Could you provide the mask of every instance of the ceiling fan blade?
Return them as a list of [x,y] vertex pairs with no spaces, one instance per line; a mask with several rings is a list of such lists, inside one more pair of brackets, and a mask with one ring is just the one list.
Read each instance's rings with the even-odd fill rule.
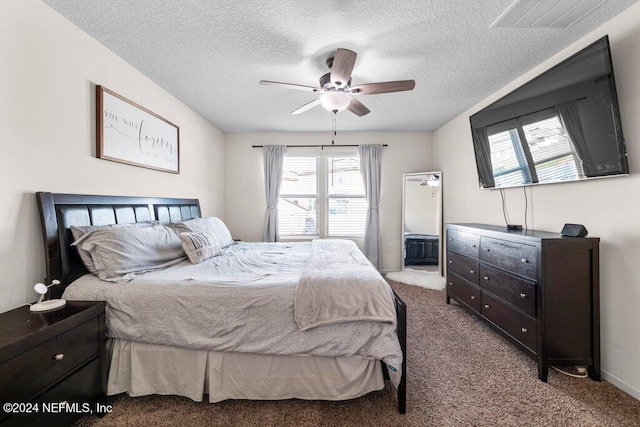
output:
[[363,116],[369,113],[371,111],[358,100],[354,98],[352,98],[348,107],[347,106],[348,110],[359,116]]
[[318,105],[320,105],[320,99],[316,99],[291,112],[291,114],[300,114]]
[[338,87],[342,87],[349,83],[354,66],[357,54],[351,50],[339,48],[336,52],[331,68],[331,82]]
[[314,92],[320,91],[320,88],[310,86],[278,82],[262,80],[259,83],[263,85],[266,85],[282,87],[284,88],[300,90]]
[[413,90],[415,86],[415,80],[402,80],[400,81],[394,81],[373,83],[358,85],[351,88],[351,94],[376,94],[394,92]]

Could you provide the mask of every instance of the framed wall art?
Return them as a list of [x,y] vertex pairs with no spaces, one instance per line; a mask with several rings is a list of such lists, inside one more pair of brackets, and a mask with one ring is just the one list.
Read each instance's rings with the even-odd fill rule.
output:
[[178,174],[179,170],[179,127],[149,110],[102,86],[96,85],[96,122],[97,138],[96,157],[102,159]]

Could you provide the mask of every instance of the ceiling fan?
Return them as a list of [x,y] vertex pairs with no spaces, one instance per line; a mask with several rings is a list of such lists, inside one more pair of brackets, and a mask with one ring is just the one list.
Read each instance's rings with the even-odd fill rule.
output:
[[355,62],[357,54],[351,50],[338,48],[334,57],[328,58],[326,62],[330,72],[323,75],[319,80],[319,87],[271,81],[261,80],[260,84],[312,92],[320,94],[318,98],[293,111],[291,114],[300,114],[318,105],[322,105],[327,110],[334,113],[347,109],[357,115],[362,117],[371,111],[353,96],[395,92],[412,90],[415,86],[415,80],[406,80],[371,83],[351,86],[351,75]]

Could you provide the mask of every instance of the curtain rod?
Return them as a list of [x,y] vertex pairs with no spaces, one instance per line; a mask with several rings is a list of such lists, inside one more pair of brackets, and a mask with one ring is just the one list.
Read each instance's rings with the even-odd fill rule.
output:
[[[359,145],[345,145],[347,144],[342,145],[328,144],[325,144],[321,145],[284,145],[287,147],[322,147],[320,148],[329,147],[359,147]],[[265,146],[261,145],[253,145],[252,148],[262,148]],[[382,144],[383,147],[387,147],[389,145],[387,144]]]

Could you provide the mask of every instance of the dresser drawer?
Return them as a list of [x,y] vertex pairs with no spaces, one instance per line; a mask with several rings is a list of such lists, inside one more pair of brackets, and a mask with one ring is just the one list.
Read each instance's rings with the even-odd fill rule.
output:
[[94,318],[37,346],[15,357],[0,365],[0,377],[3,381],[0,385],[0,401],[24,401],[29,398],[40,389],[65,374],[85,360],[98,353],[100,349],[99,320]]
[[463,279],[456,275],[448,272],[447,279],[447,295],[457,297],[458,300],[467,305],[475,311],[480,312],[481,310],[481,293],[480,289],[467,283]]
[[449,229],[447,232],[447,247],[448,249],[463,255],[474,258],[478,258],[480,243],[480,237],[477,235]]
[[482,303],[481,314],[485,317],[535,353],[536,351],[536,334],[537,322],[531,318],[514,309],[488,294],[482,292]]
[[448,252],[447,259],[447,270],[456,274],[477,285],[479,276],[479,263],[477,260],[471,259],[453,252]]
[[537,273],[537,247],[529,245],[486,237],[482,236],[480,244],[480,260],[518,275],[530,278],[535,280]]
[[536,306],[535,302],[536,294],[535,289],[536,285],[532,283],[510,274],[486,265],[480,264],[480,278],[479,283],[481,288],[504,300],[513,305],[531,317],[536,317]]

